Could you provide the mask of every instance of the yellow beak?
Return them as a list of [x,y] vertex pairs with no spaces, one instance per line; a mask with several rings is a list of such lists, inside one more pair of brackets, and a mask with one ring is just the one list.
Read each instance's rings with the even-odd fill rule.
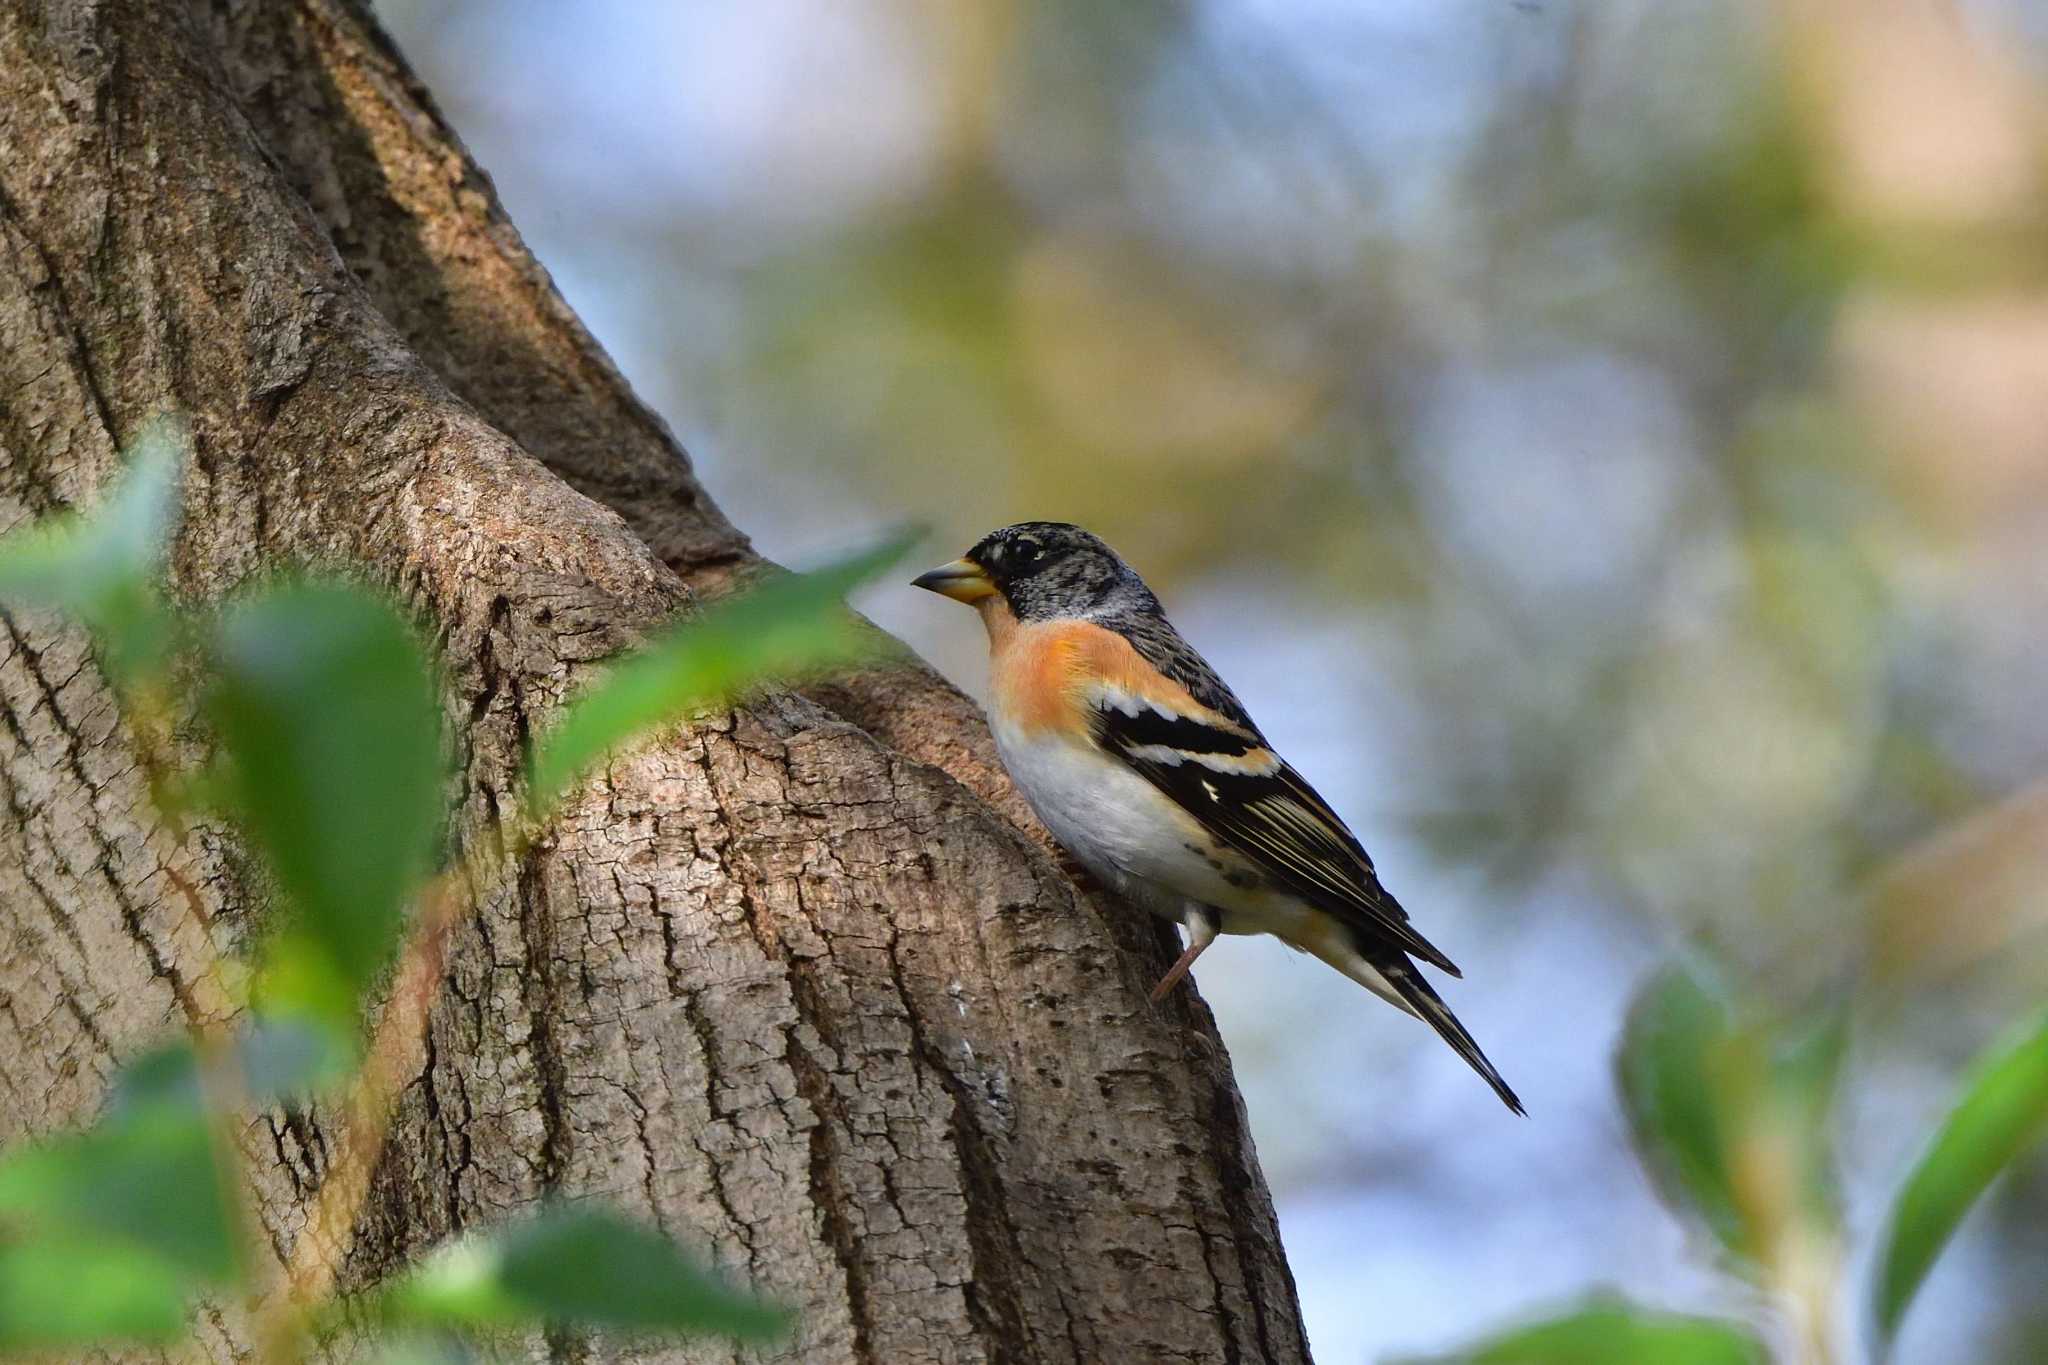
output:
[[994,594],[996,589],[986,572],[978,565],[962,557],[934,569],[913,580],[911,585],[934,592],[960,602],[972,604]]

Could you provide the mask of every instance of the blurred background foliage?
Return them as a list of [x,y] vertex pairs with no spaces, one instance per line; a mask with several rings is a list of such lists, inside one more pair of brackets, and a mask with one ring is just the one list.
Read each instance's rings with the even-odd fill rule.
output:
[[[2039,1001],[2048,978],[2048,179],[2048,8],[2018,0],[978,0],[750,0],[750,4],[383,0],[378,7],[571,300],[692,450],[713,493],[771,555],[806,562],[910,518],[940,526],[948,554],[997,524],[1044,516],[1084,522],[1133,559],[1295,762],[1355,824],[1395,889],[1468,971],[1450,998],[1528,1100],[1533,1121],[1514,1124],[1439,1048],[1332,974],[1267,942],[1227,942],[1198,973],[1236,1058],[1320,1359],[1440,1352],[1604,1287],[1665,1311],[1688,1341],[1699,1313],[1748,1322],[1784,1350],[1806,1329],[1714,1267],[1713,1236],[1673,1217],[1635,1157],[1614,1063],[1630,1001],[1681,943],[1713,962],[1760,1017],[1825,1021],[1829,1214],[1772,1282],[1835,1316],[1830,1350],[1866,1339],[1864,1290],[1890,1198],[1956,1093],[1963,1066]],[[2030,1361],[2048,1356],[2048,1165],[2022,1162],[1968,1222],[1902,1329],[1900,1361]],[[869,595],[868,610],[974,691],[982,686],[979,630],[899,587]]]

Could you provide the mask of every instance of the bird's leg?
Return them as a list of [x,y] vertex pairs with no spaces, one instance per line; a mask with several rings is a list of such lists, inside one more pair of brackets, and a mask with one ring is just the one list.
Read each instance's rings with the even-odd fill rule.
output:
[[1196,959],[1214,940],[1218,933],[1218,927],[1212,915],[1202,909],[1191,906],[1186,913],[1183,922],[1188,932],[1188,945],[1151,993],[1150,999],[1153,1004],[1161,1002],[1186,975]]
[[1169,970],[1151,992],[1150,1001],[1155,1004],[1163,1000],[1187,973],[1195,960],[1208,946],[1207,942],[1196,940],[1187,946]]

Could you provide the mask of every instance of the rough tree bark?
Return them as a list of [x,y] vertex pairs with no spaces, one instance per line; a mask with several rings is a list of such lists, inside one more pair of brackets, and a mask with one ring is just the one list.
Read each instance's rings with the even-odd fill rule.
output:
[[[440,1238],[558,1192],[621,1200],[802,1310],[800,1335],[773,1359],[816,1361],[1304,1360],[1294,1292],[1223,1050],[1192,995],[1153,1012],[1142,990],[1166,960],[1158,931],[1079,890],[1030,830],[969,704],[930,674],[908,668],[754,704],[619,760],[582,790],[514,879],[457,930],[417,1081],[407,1090],[362,1218],[329,1253],[356,1284]],[[147,415],[176,408],[195,424],[172,587],[197,603],[284,562],[350,566],[395,589],[438,626],[459,773],[457,841],[500,818],[522,742],[601,659],[754,561],[658,420],[639,404],[529,255],[478,171],[358,0],[0,0],[0,526],[94,500]],[[78,633],[17,616],[0,664],[0,1138],[87,1118],[117,1062],[155,1034],[227,1010],[195,968],[250,933],[261,899],[231,838],[201,827],[180,842],[151,820],[129,737]],[[243,1140],[262,1156],[260,1222],[276,1255],[290,1253],[333,1152],[332,1115],[258,1115]],[[248,1330],[232,1304],[200,1314],[202,1354],[235,1359]],[[533,1347],[574,1360],[632,1355],[619,1345],[553,1340]],[[639,1350],[660,1359],[725,1359],[723,1346]]]

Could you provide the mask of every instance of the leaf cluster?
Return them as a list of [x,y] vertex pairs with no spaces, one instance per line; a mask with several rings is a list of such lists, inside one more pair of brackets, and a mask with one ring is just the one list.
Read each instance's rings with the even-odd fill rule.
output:
[[[126,1065],[91,1128],[0,1151],[0,1350],[58,1350],[114,1341],[172,1342],[186,1335],[196,1298],[261,1290],[244,1210],[253,1195],[228,1136],[238,1113],[327,1097],[347,1112],[377,1108],[360,1038],[381,982],[421,933],[421,903],[461,893],[500,874],[577,778],[623,745],[768,682],[860,662],[879,639],[843,606],[846,592],[902,555],[903,538],[814,575],[784,574],[716,605],[620,660],[568,706],[528,759],[525,823],[505,844],[443,867],[449,777],[439,678],[419,631],[385,595],[355,582],[303,576],[269,582],[216,610],[181,611],[159,587],[188,439],[178,422],[155,422],[132,445],[129,467],[94,512],[37,523],[0,540],[0,608],[57,611],[86,628],[147,749],[155,732],[139,718],[196,714],[213,738],[217,761],[203,774],[166,774],[162,754],[145,754],[170,827],[201,806],[234,823],[267,870],[281,904],[249,963],[216,965],[222,982],[241,982],[238,1026],[167,1042]],[[262,1336],[273,1361],[294,1360],[322,1324],[373,1322],[386,1336],[387,1361],[471,1358],[465,1341],[541,1324],[771,1340],[789,1329],[789,1314],[727,1284],[663,1235],[598,1205],[561,1204],[437,1248],[380,1285],[349,1298],[303,1302],[280,1288],[284,1320]]]

